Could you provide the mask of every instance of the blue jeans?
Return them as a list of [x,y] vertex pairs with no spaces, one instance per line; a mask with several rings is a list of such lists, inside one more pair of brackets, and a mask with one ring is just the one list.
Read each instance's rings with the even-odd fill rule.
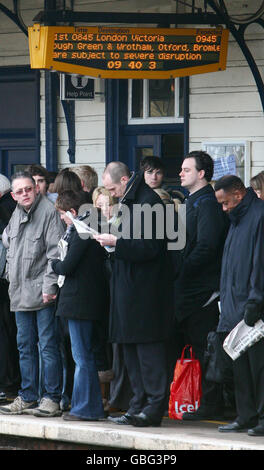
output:
[[71,341],[72,354],[75,364],[75,369],[73,390],[71,404],[71,409],[70,414],[74,415],[80,418],[100,419],[104,417],[104,413],[99,379],[94,356],[93,347],[93,322],[88,320],[75,320],[69,319],[68,323]]
[[56,329],[54,306],[50,306],[36,311],[19,311],[15,313],[17,328],[17,344],[19,353],[19,357],[21,376],[21,387],[19,394],[25,402],[37,401],[39,398],[39,351],[40,351],[42,362],[44,383],[43,384],[44,392],[43,396],[47,397],[58,403],[61,397],[62,377],[62,368]]

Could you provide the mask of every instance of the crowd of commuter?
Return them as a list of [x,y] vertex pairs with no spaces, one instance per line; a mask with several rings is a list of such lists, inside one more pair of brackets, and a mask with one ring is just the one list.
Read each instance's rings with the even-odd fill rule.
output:
[[[23,172],[14,174],[10,180],[0,174],[0,303],[0,414],[30,414],[40,417],[61,416],[67,421],[107,419],[119,425],[146,426],[159,426],[168,409],[169,392],[175,364],[185,344],[190,344],[202,370],[202,395],[199,409],[183,413],[182,420],[224,419],[227,401],[233,399],[237,419],[218,428],[220,432],[247,432],[252,436],[264,436],[264,370],[263,365],[264,339],[260,339],[234,362],[221,350],[221,359],[229,365],[229,380],[220,382],[208,380],[206,356],[209,332],[216,332],[222,343],[230,331],[242,320],[250,327],[264,317],[264,171],[250,180],[251,187],[246,189],[240,177],[227,174],[213,183],[214,160],[204,151],[194,151],[184,157],[180,174],[180,191],[165,184],[164,178],[166,170],[161,159],[153,156],[142,159],[140,172],[132,173],[123,162],[113,162],[107,165],[102,176],[102,186],[98,186],[98,174],[88,165],[66,168],[53,175],[40,165],[29,165]],[[182,250],[168,250],[167,223],[177,229],[180,204],[186,207],[186,244]],[[139,217],[136,209],[149,206],[151,234],[141,211]],[[173,207],[173,220],[168,220],[167,203]],[[78,232],[85,222],[90,235]],[[125,412],[111,417],[111,409]]]

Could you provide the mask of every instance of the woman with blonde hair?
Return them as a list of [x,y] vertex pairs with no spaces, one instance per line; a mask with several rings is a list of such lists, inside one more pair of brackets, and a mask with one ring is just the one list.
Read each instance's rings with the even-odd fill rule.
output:
[[93,192],[92,198],[94,207],[98,208],[102,213],[105,218],[109,221],[113,217],[113,213],[114,205],[117,204],[117,199],[113,197],[107,189],[102,186],[98,186],[100,187],[95,188]]
[[256,176],[252,177],[250,181],[250,185],[253,189],[259,198],[264,200],[264,171],[259,172]]
[[[108,414],[109,406],[110,384],[114,377],[112,366],[112,347],[107,342],[108,334],[104,337],[99,337],[99,345],[96,350],[96,355],[98,359],[97,363],[99,379],[101,386],[101,391],[103,399],[104,410],[106,415]],[[117,201],[110,193],[107,189],[101,186],[95,188],[92,194],[92,198],[93,206],[100,211],[107,224],[111,223],[111,220],[113,216],[113,208]],[[105,261],[105,267],[108,278],[111,276],[111,260],[107,258]],[[108,321],[104,330],[108,332]],[[100,224],[104,221],[100,220]]]
[[[123,358],[122,348],[120,344],[113,343],[111,346],[102,339],[101,348],[97,349],[97,355],[100,356],[100,350],[102,359],[105,350],[105,364],[109,363],[102,368],[105,370],[98,370],[99,378],[101,385],[101,390],[103,398],[104,410],[106,415],[110,407],[114,409],[127,409],[130,398],[131,400],[132,394],[130,384]],[[94,207],[100,210],[107,223],[113,225],[118,224],[117,212],[118,206],[118,199],[112,196],[108,190],[104,186],[100,186],[94,189],[92,197]],[[114,260],[110,253],[105,263],[106,270],[109,280],[111,276],[112,264]]]

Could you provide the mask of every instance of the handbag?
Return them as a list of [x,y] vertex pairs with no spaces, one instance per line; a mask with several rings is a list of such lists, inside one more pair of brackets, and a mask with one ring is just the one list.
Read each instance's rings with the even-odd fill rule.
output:
[[230,372],[232,369],[229,359],[224,350],[222,342],[220,337],[218,333],[214,331],[208,333],[207,340],[207,348],[204,355],[204,359],[205,379],[208,381],[217,383],[222,384],[230,381],[230,375],[232,378],[232,373]]
[[[168,414],[170,419],[178,420],[182,420],[183,413],[196,411],[199,407],[202,393],[201,382],[201,366],[199,360],[195,359],[191,345],[186,345],[182,351],[181,358],[177,360],[175,367],[173,381],[170,387],[169,409]],[[190,358],[185,358],[185,352],[187,348],[189,348],[190,354]]]

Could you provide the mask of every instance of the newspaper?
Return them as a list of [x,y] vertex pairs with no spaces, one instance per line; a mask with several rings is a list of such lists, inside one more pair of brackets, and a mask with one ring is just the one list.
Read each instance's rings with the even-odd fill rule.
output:
[[[66,256],[68,248],[68,242],[63,239],[60,239],[58,245],[59,252],[60,256],[60,260],[63,261]],[[60,275],[59,274],[57,283],[60,288],[63,286],[65,279],[65,275]]]
[[[84,222],[79,220],[78,219],[73,217],[72,213],[69,211],[67,211],[66,214],[72,221],[79,235],[80,234],[87,234],[87,233],[91,235],[100,235],[98,234],[100,233],[93,229]],[[104,246],[107,252],[111,252],[115,251],[115,247],[108,246]]]
[[223,347],[226,353],[234,360],[235,360],[241,355],[250,347],[264,336],[264,323],[262,320],[258,320],[253,327],[248,326],[243,320],[236,325],[236,326],[229,334],[226,338],[223,344]]

